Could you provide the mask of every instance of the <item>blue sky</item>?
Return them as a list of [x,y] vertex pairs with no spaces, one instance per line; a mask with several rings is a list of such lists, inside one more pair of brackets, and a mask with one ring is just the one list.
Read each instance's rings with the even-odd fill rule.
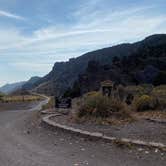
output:
[[0,85],[4,84],[28,79],[32,76],[42,76],[48,73],[56,61],[65,61],[72,57],[76,57],[88,51],[125,42],[134,42],[154,33],[166,33],[166,5],[165,0],[95,0],[0,0]]

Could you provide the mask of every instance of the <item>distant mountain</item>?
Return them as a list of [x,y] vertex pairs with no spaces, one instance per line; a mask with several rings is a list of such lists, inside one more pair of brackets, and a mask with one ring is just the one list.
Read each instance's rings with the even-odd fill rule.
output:
[[25,83],[24,80],[23,82],[19,82],[10,84],[7,84],[1,87],[0,88],[0,92],[7,94],[11,93],[21,88]]
[[35,83],[41,79],[41,77],[35,76],[33,77],[32,77],[26,82],[25,83],[24,85],[23,83],[22,89],[25,90],[30,90],[34,88],[35,87]]
[[[54,94],[58,96],[63,94],[66,90],[72,87],[78,82],[78,86],[84,86],[85,90],[89,89],[89,90],[98,88],[99,82],[105,79],[110,79],[117,82],[125,84],[132,84],[147,83],[160,84],[161,77],[164,83],[165,74],[166,70],[166,35],[164,34],[150,36],[143,40],[132,44],[121,44],[116,46],[110,47],[87,53],[77,58],[73,58],[66,62],[59,62],[55,64],[52,70],[49,74],[44,77],[40,79],[34,84],[28,88],[37,90],[37,92],[49,94]],[[83,78],[89,79],[84,82]]]
[[18,94],[16,93],[20,94],[21,92],[22,90],[22,92],[26,90],[30,90],[34,87],[36,82],[40,79],[42,78],[40,77],[38,77],[36,76],[31,78],[27,81],[17,82],[15,83],[7,84],[1,87],[0,88],[0,92],[7,94]]

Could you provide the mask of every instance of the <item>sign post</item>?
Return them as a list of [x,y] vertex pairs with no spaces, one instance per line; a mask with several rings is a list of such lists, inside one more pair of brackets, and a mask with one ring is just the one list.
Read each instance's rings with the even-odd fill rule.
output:
[[60,99],[56,97],[55,98],[55,107],[58,108],[68,109],[71,108],[72,104],[72,102],[71,98],[64,98]]
[[112,94],[113,86],[113,82],[109,80],[105,81],[101,83],[101,86],[102,90],[101,88],[103,96],[105,96],[110,97]]

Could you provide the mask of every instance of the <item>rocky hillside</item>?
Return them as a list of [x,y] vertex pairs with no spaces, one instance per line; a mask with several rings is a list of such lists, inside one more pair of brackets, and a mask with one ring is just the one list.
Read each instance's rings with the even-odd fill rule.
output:
[[34,88],[35,88],[35,83],[41,79],[41,77],[35,76],[33,77],[31,77],[22,87],[23,90],[30,90]]
[[160,35],[155,35],[148,37],[144,40],[136,43],[130,44],[123,44],[91,52],[83,55],[77,58],[73,58],[66,62],[59,62],[55,64],[52,70],[49,74],[42,78],[37,81],[32,87],[36,87],[36,90],[43,93],[61,95],[70,87],[72,87],[74,83],[78,82],[79,86],[85,86],[86,91],[89,89],[94,89],[98,88],[100,80],[108,79],[125,84],[130,84],[149,83],[160,84],[161,79],[164,83],[166,64],[166,35],[162,34]]
[[136,52],[131,55],[127,56],[122,56],[120,57],[114,56],[111,63],[107,63],[104,65],[98,61],[89,61],[88,66],[86,70],[83,74],[80,74],[78,78],[75,82],[73,87],[68,89],[65,94],[69,94],[74,97],[89,91],[98,90],[100,87],[100,83],[105,80],[111,80],[118,84],[128,85],[133,84],[151,84],[155,85],[166,84],[166,36],[152,36],[144,40],[144,41],[140,48]]
[[39,92],[52,94],[61,95],[68,87],[73,85],[74,81],[78,78],[79,74],[83,74],[86,69],[89,61],[94,60],[100,61],[103,64],[107,63],[111,63],[113,57],[116,56],[126,56],[130,55],[135,52],[138,46],[137,45],[139,44],[133,44],[135,45],[129,44],[121,44],[123,45],[113,46],[115,47],[106,48],[85,54],[77,58],[73,58],[66,62],[61,62],[55,63],[55,64],[52,70],[49,74],[42,78],[37,82],[37,89]]

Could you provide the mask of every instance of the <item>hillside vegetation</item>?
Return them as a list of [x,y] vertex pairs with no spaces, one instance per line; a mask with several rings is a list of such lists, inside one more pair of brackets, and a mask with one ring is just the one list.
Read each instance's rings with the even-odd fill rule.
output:
[[[103,123],[112,123],[131,122],[136,119],[135,118],[135,114],[141,113],[145,117],[150,115],[150,117],[164,119],[166,116],[166,86],[160,86],[154,87],[151,85],[145,84],[147,85],[131,86],[123,87],[122,85],[118,86],[117,90],[113,90],[112,95],[108,97],[102,95],[101,91],[95,91],[89,92],[83,95],[83,97],[79,99],[79,101],[77,104],[77,113],[72,115],[74,120],[81,121],[93,121]],[[134,96],[133,99],[130,104],[127,104],[126,100],[129,93],[130,93]]]
[[[166,84],[166,37],[164,34],[161,38],[157,38],[157,36],[153,36],[144,40],[141,46],[136,52],[131,55],[118,57],[119,56],[114,56],[111,63],[107,63],[103,64],[99,61],[89,61],[88,65],[84,73],[79,75],[72,88],[69,87],[66,93],[70,94],[71,97],[76,97],[89,91],[99,90],[101,82],[105,80],[111,80],[117,84],[121,84],[126,86],[130,85],[151,84],[156,86]],[[156,41],[156,43],[153,42]]]

